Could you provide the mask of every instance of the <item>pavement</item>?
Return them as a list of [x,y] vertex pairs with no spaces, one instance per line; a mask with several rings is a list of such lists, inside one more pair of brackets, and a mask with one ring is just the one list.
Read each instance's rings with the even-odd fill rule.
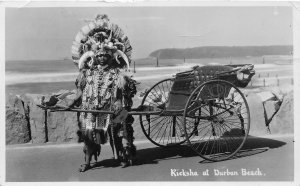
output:
[[97,163],[93,163],[93,168],[83,173],[79,173],[78,169],[82,163],[84,163],[82,148],[83,144],[72,143],[70,144],[61,144],[49,143],[41,145],[35,144],[10,145],[6,147],[6,182],[48,182],[57,181],[61,182],[94,181],[209,181],[294,181],[294,135],[281,135],[249,136],[241,151],[233,158],[225,161],[217,162],[209,162],[201,158],[191,151],[187,145],[182,145],[178,147],[166,148],[159,148],[147,141],[135,141],[138,150],[136,160],[134,166],[123,168],[112,158],[112,152],[109,145],[103,145],[101,155]]

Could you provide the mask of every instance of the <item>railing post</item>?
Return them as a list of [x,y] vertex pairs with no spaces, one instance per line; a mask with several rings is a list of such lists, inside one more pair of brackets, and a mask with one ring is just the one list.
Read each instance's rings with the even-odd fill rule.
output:
[[45,115],[44,119],[45,118],[44,122],[45,132],[45,141],[48,142],[49,141],[48,136],[48,131],[47,118],[47,109],[44,110],[44,117]]

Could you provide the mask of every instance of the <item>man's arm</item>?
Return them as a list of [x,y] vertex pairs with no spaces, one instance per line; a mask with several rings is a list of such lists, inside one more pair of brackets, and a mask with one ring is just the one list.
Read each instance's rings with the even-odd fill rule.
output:
[[79,102],[79,100],[82,96],[83,93],[81,89],[79,88],[78,88],[76,93],[76,97],[72,100],[70,100],[70,103],[69,101],[67,106],[70,108],[70,107],[74,107],[74,105],[75,105],[78,100]]
[[77,101],[79,101],[83,94],[83,90],[85,86],[85,71],[83,70],[81,71],[80,72],[78,76],[77,76],[75,84],[77,88],[76,90],[76,94],[75,98],[68,103],[68,107],[73,107]]
[[114,104],[113,106],[115,111],[120,111],[123,107],[122,103],[122,99],[123,95],[122,94],[122,90],[119,88],[118,87],[115,93],[116,99],[114,100]]

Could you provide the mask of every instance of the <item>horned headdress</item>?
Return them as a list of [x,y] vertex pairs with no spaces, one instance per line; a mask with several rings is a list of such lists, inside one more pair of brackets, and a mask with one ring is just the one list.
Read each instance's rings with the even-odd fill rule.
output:
[[73,62],[77,65],[79,69],[83,68],[85,64],[88,59],[98,55],[102,52],[110,54],[114,59],[116,63],[120,64],[121,68],[123,66],[129,68],[131,60],[131,51],[132,49],[128,38],[121,29],[118,25],[111,23],[108,18],[106,14],[98,14],[95,19],[84,26],[81,29],[77,34],[71,48]]

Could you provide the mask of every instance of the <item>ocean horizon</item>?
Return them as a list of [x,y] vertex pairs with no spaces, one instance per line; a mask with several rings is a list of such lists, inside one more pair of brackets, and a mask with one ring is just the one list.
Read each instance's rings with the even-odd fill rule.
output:
[[[72,60],[31,60],[27,61],[6,61],[5,65],[5,87],[6,97],[10,94],[15,95],[20,95],[28,93],[47,94],[59,91],[59,90],[64,89],[70,90],[75,89],[75,81],[78,74],[78,68],[74,64]],[[166,64],[166,66],[158,68],[153,65],[154,63],[149,63],[149,61],[144,61],[136,66],[136,70],[141,73],[134,74],[136,80],[142,81],[146,79],[152,79],[153,81],[157,81],[161,78],[167,78],[172,76],[169,74],[162,74],[159,72],[168,70],[177,71],[179,67],[174,65],[182,63],[180,61],[173,64]],[[143,72],[147,72],[157,70],[145,77]],[[183,68],[184,69],[190,68],[191,64]],[[131,65],[131,72],[133,72],[133,65]]]
[[[75,89],[75,81],[78,74],[78,69],[72,60],[32,60],[30,61],[6,61],[5,66],[5,89],[6,95],[11,94],[38,93],[49,93],[61,90],[62,89]],[[148,81],[154,83],[160,80],[171,77],[177,73],[188,70],[193,66],[200,66],[210,64],[210,65],[223,64],[223,65],[230,64],[254,64],[258,68],[269,68],[268,64],[275,64],[279,63],[284,64],[292,64],[290,56],[274,56],[271,58],[254,57],[232,58],[221,58],[199,59],[176,59],[162,60],[160,59],[158,65],[156,59],[150,58],[141,59],[137,61],[135,67],[136,73],[133,74],[134,79],[148,85]],[[133,72],[134,64],[131,64],[131,72]],[[267,64],[263,64],[264,61]]]

